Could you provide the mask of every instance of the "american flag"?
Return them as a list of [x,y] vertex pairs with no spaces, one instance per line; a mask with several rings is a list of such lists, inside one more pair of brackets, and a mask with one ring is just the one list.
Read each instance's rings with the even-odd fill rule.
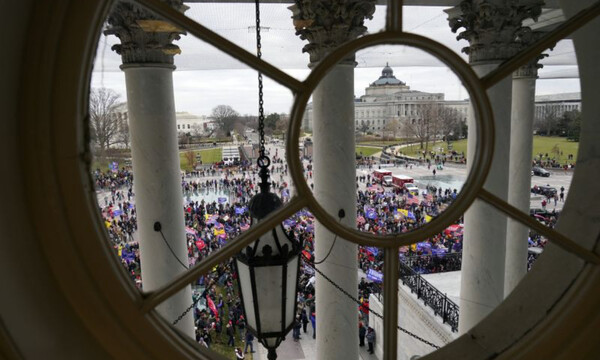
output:
[[407,200],[407,204],[411,205],[414,204],[418,205],[420,202],[418,198],[418,197],[410,195],[409,195]]

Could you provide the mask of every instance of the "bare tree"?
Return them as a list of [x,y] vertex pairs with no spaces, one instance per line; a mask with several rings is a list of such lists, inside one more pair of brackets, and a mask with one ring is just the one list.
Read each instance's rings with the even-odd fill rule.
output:
[[384,127],[385,131],[392,134],[392,138],[394,139],[397,137],[396,136],[400,130],[400,122],[396,119],[391,119]]
[[369,124],[366,123],[365,120],[361,120],[360,126],[359,126],[358,130],[364,134],[362,135],[366,135],[366,134],[369,130],[370,129]]
[[203,125],[197,124],[192,124],[191,135],[195,137],[199,137],[203,135],[205,133],[205,129]]
[[90,126],[90,130],[92,141],[94,141],[102,154],[103,152],[114,144],[118,142],[118,136],[120,128],[119,119],[116,109],[120,105],[119,100],[120,96],[114,90],[105,88],[91,89],[90,96],[89,106]]
[[191,150],[187,150],[189,151],[184,152],[184,156],[187,162],[187,163],[193,171],[195,169],[197,165],[197,161],[195,152]]
[[227,105],[219,105],[212,109],[211,119],[217,123],[217,127],[223,131],[226,135],[230,133],[233,129],[235,124],[239,119],[239,113],[232,108],[231,106]]
[[458,110],[454,108],[447,106],[442,106],[439,119],[437,128],[439,134],[443,136],[447,143],[450,144],[450,139],[452,135],[457,135],[460,126],[461,116]]
[[431,138],[436,136],[437,125],[439,121],[441,108],[442,106],[437,103],[429,102],[419,105],[418,104],[416,118],[408,120],[405,124],[405,129],[408,135],[414,137],[419,141],[421,150],[422,148],[427,154],[429,147],[429,142]]
[[549,135],[556,131],[560,116],[558,106],[549,105],[544,107],[541,112],[534,120],[534,128],[538,134]]

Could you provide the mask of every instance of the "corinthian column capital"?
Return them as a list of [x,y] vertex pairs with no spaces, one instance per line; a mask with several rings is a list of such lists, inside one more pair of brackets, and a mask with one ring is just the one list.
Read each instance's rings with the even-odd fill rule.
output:
[[463,0],[459,5],[448,12],[450,14],[449,25],[454,33],[461,28],[465,29],[457,35],[457,40],[466,39],[470,45],[461,50],[468,55],[470,63],[497,62],[505,60],[511,57],[519,51],[522,46],[516,42],[518,34],[527,28],[522,26],[523,20],[529,18],[537,19],[541,13],[544,0]]
[[[532,61],[525,65],[521,66],[518,70],[513,73],[513,78],[537,78],[538,74],[538,70],[544,66],[538,62],[549,55],[545,54],[541,54]],[[519,46],[519,50],[525,49],[539,39],[543,34],[542,32],[534,31],[527,27],[525,27],[518,33],[516,41]]]
[[[141,65],[146,64],[161,64],[172,67],[174,55],[182,52],[172,41],[180,39],[180,35],[186,33],[170,23],[165,21],[143,8],[132,3],[126,2],[117,2],[108,17],[108,25],[104,35],[116,35],[120,40],[120,44],[113,45],[112,49],[120,55],[124,66],[135,64]],[[188,7],[183,4],[183,0],[163,0],[168,5],[183,13]]]
[[291,6],[296,34],[303,40],[308,40],[308,44],[303,47],[303,52],[309,52],[311,65],[321,60],[330,52],[341,44],[352,40],[365,33],[367,29],[364,25],[364,19],[371,19],[375,10],[375,0],[295,0],[295,4]]

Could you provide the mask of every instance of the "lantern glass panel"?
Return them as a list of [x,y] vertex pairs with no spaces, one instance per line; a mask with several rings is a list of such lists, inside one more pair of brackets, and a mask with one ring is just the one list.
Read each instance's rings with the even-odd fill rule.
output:
[[250,271],[248,266],[240,261],[236,261],[236,262],[241,290],[244,309],[246,316],[247,325],[251,328],[256,330],[256,316],[254,308],[254,304]]
[[275,266],[263,266],[255,268],[256,288],[256,292],[259,310],[260,332],[265,333],[276,332],[280,333],[282,330],[282,274],[283,265]]
[[286,319],[285,323],[286,327],[294,321],[296,310],[295,304],[298,274],[298,267],[299,257],[295,255],[288,263],[287,267],[286,296]]

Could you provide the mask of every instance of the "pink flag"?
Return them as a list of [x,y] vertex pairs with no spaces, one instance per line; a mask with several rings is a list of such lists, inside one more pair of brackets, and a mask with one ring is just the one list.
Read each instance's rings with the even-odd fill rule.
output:
[[216,319],[218,320],[219,318],[218,312],[214,303],[211,297],[209,296],[207,296],[207,304],[210,309],[213,313]]

